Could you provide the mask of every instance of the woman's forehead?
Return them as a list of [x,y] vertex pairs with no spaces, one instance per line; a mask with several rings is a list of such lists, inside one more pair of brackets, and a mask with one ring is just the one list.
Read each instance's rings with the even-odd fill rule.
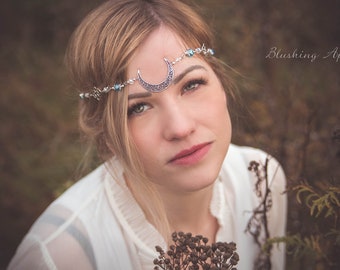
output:
[[183,53],[185,49],[184,42],[173,31],[166,27],[162,26],[153,31],[146,39],[138,48],[134,54],[128,66],[127,74],[130,77],[135,75],[137,70],[148,70],[152,73],[159,71],[159,69],[166,71],[167,67],[164,63],[164,58],[168,59],[169,61],[173,61]]

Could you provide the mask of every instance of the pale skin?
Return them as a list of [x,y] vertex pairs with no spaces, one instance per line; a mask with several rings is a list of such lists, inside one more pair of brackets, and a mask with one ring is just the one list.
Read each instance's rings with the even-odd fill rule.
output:
[[[227,98],[219,79],[204,58],[195,57],[186,58],[174,65],[175,77],[173,82],[168,89],[159,93],[149,93],[140,85],[136,83],[128,87],[129,95],[129,109],[128,122],[129,130],[140,154],[141,160],[150,179],[156,186],[163,200],[167,214],[173,230],[205,235],[211,240],[215,239],[218,228],[218,222],[211,214],[209,208],[212,195],[213,184],[217,177],[229,146],[231,137],[231,125],[227,105]],[[161,27],[156,30],[141,44],[128,67],[128,77],[135,77],[137,69],[141,70],[144,80],[150,83],[156,84],[164,80],[168,70],[164,62],[164,57],[172,61],[182,54],[187,48],[173,32],[165,27]]]

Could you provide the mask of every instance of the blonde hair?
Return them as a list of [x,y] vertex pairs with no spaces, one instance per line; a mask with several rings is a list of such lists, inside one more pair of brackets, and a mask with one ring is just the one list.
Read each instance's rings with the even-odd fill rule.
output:
[[[128,80],[126,72],[130,61],[139,45],[146,39],[151,32],[162,25],[166,26],[177,34],[189,48],[196,48],[204,44],[209,48],[213,48],[213,38],[209,28],[200,16],[184,3],[176,0],[112,0],[104,3],[85,17],[72,36],[66,54],[66,62],[76,86],[80,92],[90,92],[94,86],[101,88]],[[122,165],[126,174],[133,177],[134,181],[129,184],[132,191],[139,190],[133,194],[141,206],[150,222],[159,230],[166,240],[170,238],[171,229],[159,196],[145,174],[135,147],[128,130],[127,121],[127,90],[103,95],[100,101],[93,99],[80,102],[80,110],[79,121],[81,129],[89,140],[90,145],[94,143],[102,160],[107,160],[114,155],[118,158]],[[226,91],[229,92],[230,80],[224,71],[223,66],[216,58],[210,57],[208,62],[220,79]]]

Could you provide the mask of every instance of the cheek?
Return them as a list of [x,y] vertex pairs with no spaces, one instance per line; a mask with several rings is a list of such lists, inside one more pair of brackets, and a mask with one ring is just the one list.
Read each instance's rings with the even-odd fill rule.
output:
[[224,91],[222,92],[221,90],[220,94],[217,94],[214,96],[210,106],[207,110],[208,122],[213,123],[214,127],[214,129],[218,135],[218,136],[222,138],[227,138],[225,139],[230,140],[232,130],[230,118],[228,109],[227,104],[227,100],[226,95]]
[[145,123],[144,121],[136,121],[135,123],[129,124],[129,129],[130,135],[142,162],[143,163],[148,162],[152,162],[154,156],[157,155],[156,151],[157,147],[154,147],[157,143],[159,140],[157,134],[157,132],[155,128],[149,128],[153,126],[149,123]]
[[225,92],[222,90],[218,91],[216,91],[211,95],[209,97],[209,102],[205,102],[205,106],[204,112],[205,110],[206,115],[209,119],[210,120],[214,122],[219,121],[224,121],[224,120],[229,118],[229,114],[227,106],[227,101]]
[[150,137],[149,135],[148,137],[148,131],[147,126],[143,128],[138,124],[133,124],[129,125],[129,130],[132,140],[136,147],[139,152],[144,150],[143,149],[148,145],[148,141]]

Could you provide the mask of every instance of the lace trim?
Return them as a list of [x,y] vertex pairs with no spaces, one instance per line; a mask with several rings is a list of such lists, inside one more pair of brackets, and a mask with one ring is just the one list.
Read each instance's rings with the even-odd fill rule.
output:
[[[106,165],[108,172],[105,177],[104,181],[105,185],[105,189],[111,206],[119,221],[122,227],[129,237],[133,240],[140,251],[153,258],[157,255],[155,248],[156,245],[162,246],[166,249],[166,244],[163,238],[159,233],[147,220],[142,210],[134,198],[127,186],[124,180],[122,167],[117,159],[113,159]],[[227,204],[222,181],[218,178],[215,182],[214,185],[212,198],[210,206],[210,210],[213,216],[216,217],[220,226],[220,232],[225,226],[230,212],[226,204]]]
[[164,239],[154,227],[147,220],[142,210],[134,198],[127,186],[124,180],[122,167],[117,159],[115,159],[110,162],[108,169],[109,173],[106,175],[104,180],[105,184],[105,189],[107,193],[108,199],[113,210],[127,235],[135,242],[140,252],[146,253],[145,255],[153,257],[157,254],[155,250],[155,246],[158,245],[166,246]]
[[212,215],[216,218],[220,226],[220,228],[225,226],[226,200],[224,194],[223,188],[223,184],[220,179],[219,177],[215,182],[214,185],[212,198],[210,206],[210,210]]

